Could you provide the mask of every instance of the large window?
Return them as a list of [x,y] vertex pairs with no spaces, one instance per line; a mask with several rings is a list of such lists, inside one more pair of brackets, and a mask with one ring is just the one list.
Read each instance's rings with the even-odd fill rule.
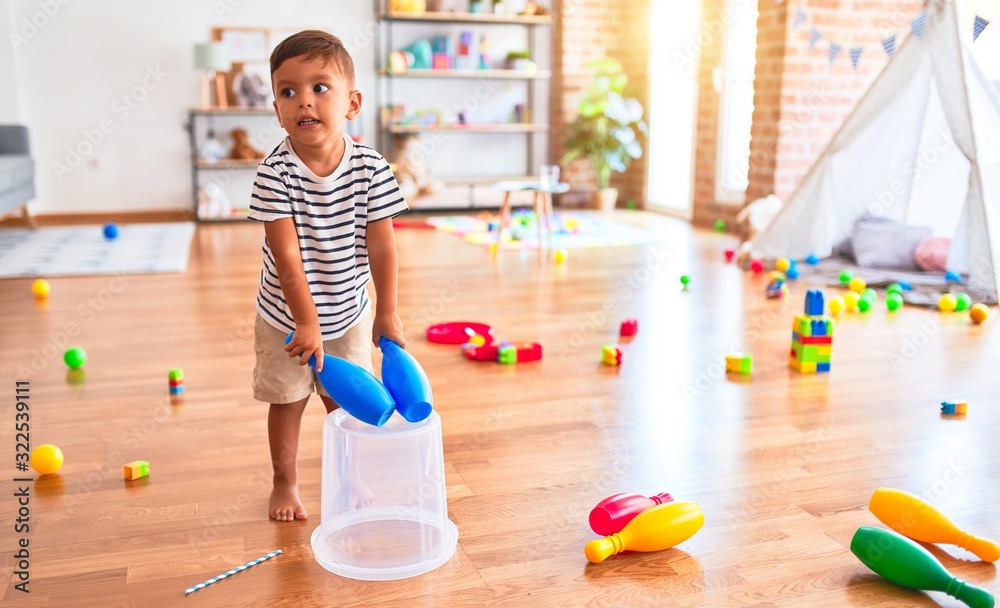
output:
[[716,85],[720,95],[720,120],[716,182],[716,197],[720,202],[743,203],[748,182],[751,126],[753,113],[754,79],[758,12],[755,0],[726,0],[726,9],[723,14],[728,17],[724,25],[723,55],[722,64],[716,72]]

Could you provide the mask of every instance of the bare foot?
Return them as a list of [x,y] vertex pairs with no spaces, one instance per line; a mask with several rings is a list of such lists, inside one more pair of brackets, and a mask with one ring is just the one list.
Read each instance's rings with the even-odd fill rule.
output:
[[374,506],[377,504],[378,500],[368,487],[358,478],[352,478],[348,483],[347,489],[348,493],[348,504],[353,505],[353,508],[358,509]]
[[269,514],[270,518],[278,521],[292,521],[296,519],[303,520],[307,519],[307,514],[299,499],[297,488],[296,484],[275,483],[270,496],[269,507]]

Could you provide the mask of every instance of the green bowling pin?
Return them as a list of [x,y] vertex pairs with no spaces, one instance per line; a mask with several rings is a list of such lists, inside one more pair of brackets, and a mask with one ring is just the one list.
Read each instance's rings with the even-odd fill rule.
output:
[[856,532],[850,546],[852,553],[868,567],[881,576],[897,584],[914,589],[945,592],[973,608],[994,608],[994,598],[989,592],[950,575],[940,562],[924,548],[896,532],[862,525]]

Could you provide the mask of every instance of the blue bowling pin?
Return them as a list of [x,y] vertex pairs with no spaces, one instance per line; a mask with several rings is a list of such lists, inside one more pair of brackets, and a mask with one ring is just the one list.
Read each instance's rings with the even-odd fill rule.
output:
[[[349,361],[324,353],[324,364],[322,372],[317,372],[317,376],[323,387],[334,401],[348,413],[359,420],[378,427],[383,425],[393,413],[395,405],[392,397],[381,382],[368,371]],[[311,356],[308,364],[315,369],[315,356]],[[285,343],[291,342],[293,334],[288,334]]]
[[397,411],[409,422],[419,422],[428,417],[432,410],[433,395],[430,383],[424,371],[415,358],[394,342],[383,336],[378,342],[383,355],[381,371],[382,380],[395,402]]

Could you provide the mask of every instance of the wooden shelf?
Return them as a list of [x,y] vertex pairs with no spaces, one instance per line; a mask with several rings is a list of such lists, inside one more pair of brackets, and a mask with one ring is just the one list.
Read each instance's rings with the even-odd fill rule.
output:
[[501,69],[459,70],[455,69],[445,70],[421,69],[410,69],[404,72],[394,73],[382,68],[379,72],[379,76],[394,78],[430,78],[453,79],[499,79],[522,80],[551,79],[551,74],[550,70],[538,70],[534,72],[528,72],[523,70]]
[[204,161],[200,160],[195,163],[195,166],[199,169],[216,169],[221,170],[228,169],[251,168],[255,168],[259,165],[260,161],[231,160],[227,159],[226,160],[216,161]]
[[391,133],[401,134],[408,133],[435,132],[474,133],[544,133],[549,131],[549,126],[544,124],[518,123],[497,123],[499,124],[447,125],[432,125],[428,126],[410,125],[389,125],[386,130]]
[[223,108],[211,107],[209,108],[192,108],[189,112],[194,115],[274,115],[274,111],[272,107],[233,107]]
[[388,21],[438,23],[465,23],[488,24],[541,25],[551,25],[553,20],[550,15],[536,16],[506,15],[497,15],[489,13],[441,12],[425,12],[421,13],[395,12],[382,12],[378,18]]

